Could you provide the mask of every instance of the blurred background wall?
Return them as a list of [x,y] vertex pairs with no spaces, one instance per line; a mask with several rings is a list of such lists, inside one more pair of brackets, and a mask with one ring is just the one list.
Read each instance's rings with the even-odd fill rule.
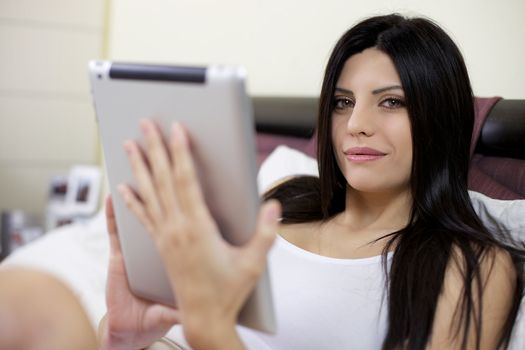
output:
[[360,19],[373,15],[394,12],[427,16],[438,22],[453,38],[462,49],[470,72],[475,93],[484,96],[500,95],[509,98],[525,98],[525,1],[521,0],[431,0],[379,0],[369,1],[347,0],[223,0],[219,1],[163,0],[112,0],[109,51],[109,57],[124,60],[204,64],[212,62],[244,64],[248,69],[250,92],[259,95],[318,95],[324,67],[331,49],[341,34]]
[[93,164],[99,162],[97,131],[89,91],[86,69],[87,59],[101,56],[104,51],[106,0],[0,0],[0,210],[20,209],[40,215],[45,207],[50,177],[57,174],[66,174],[73,164]]
[[341,34],[360,19],[373,15],[395,12],[411,15],[423,15],[434,19],[455,39],[464,54],[471,76],[475,94],[479,96],[499,95],[508,98],[525,98],[525,27],[523,19],[525,0],[441,0],[378,0],[374,1],[338,0],[309,1],[289,0],[0,0],[0,210],[21,209],[40,214],[44,209],[50,176],[59,173],[66,173],[72,164],[99,164],[101,159],[86,73],[86,62],[92,58],[107,58],[116,60],[181,64],[235,63],[244,65],[248,68],[250,93],[256,95],[316,96],[319,92],[324,67],[331,49]]

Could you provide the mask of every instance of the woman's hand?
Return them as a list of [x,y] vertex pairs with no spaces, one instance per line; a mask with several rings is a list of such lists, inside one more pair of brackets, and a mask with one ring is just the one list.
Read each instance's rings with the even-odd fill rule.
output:
[[152,303],[135,296],[130,292],[119,241],[111,197],[107,196],[106,205],[107,226],[110,240],[110,256],[106,292],[107,313],[99,326],[99,342],[102,349],[121,350],[141,349],[148,346],[163,336],[174,324],[179,323],[179,314],[178,310],[162,305]]
[[[280,205],[275,201],[267,202],[261,209],[255,235],[245,247],[233,247],[223,239],[205,203],[190,150],[188,139],[183,128],[177,124],[173,125],[171,137],[167,148],[155,125],[146,119],[141,124],[145,140],[145,150],[141,150],[135,142],[129,141],[124,144],[138,187],[135,192],[128,185],[121,185],[119,189],[127,205],[151,234],[166,267],[177,301],[186,338],[193,348],[232,348],[243,348],[234,327],[240,310],[265,268],[266,256],[273,243],[278,227],[278,218],[280,214]],[[223,184],[230,187],[235,184]]]

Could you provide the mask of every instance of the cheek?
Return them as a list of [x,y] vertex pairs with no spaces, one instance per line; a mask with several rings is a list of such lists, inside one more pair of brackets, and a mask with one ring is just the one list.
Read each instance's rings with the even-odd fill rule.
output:
[[332,143],[334,146],[339,143],[341,142],[341,141],[345,136],[347,132],[346,131],[346,127],[348,120],[348,118],[347,118],[342,115],[333,115],[331,119],[331,131]]
[[410,129],[402,128],[404,129],[399,130],[398,137],[398,147],[402,150],[404,155],[410,155],[411,157],[412,151],[412,140],[411,136]]
[[400,150],[403,157],[403,162],[408,171],[411,170],[413,154],[412,153],[412,140],[410,124],[407,116],[407,122],[400,125],[397,131],[398,135],[398,149]]
[[[340,145],[344,136],[345,131],[343,130],[340,120],[343,118],[334,118],[332,119],[331,132],[331,141],[334,151],[338,149],[338,145]],[[336,153],[336,157],[339,162],[339,160],[338,155]]]
[[399,118],[389,120],[389,122],[384,123],[384,129],[385,134],[395,151],[395,161],[404,168],[411,168],[412,160],[412,140],[410,122],[407,116],[400,115]]
[[333,138],[337,132],[337,131],[341,129],[342,123],[344,123],[344,118],[340,115],[338,115],[334,113],[334,115],[333,113],[330,120],[331,126],[331,131]]
[[403,135],[404,145],[407,151],[410,156],[410,160],[412,157],[412,136],[410,123],[407,115],[407,120],[404,126],[404,133]]

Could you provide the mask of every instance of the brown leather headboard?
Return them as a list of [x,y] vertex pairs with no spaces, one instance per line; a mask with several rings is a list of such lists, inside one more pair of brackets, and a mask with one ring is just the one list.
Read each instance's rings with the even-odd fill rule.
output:
[[525,100],[503,99],[496,103],[490,112],[482,128],[479,140],[477,144],[476,153],[479,153],[491,156],[525,159]]

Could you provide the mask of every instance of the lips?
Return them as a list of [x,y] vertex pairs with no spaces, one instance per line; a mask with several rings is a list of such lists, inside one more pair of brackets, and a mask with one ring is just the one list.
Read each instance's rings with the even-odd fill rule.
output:
[[372,148],[366,147],[354,147],[348,149],[344,151],[344,153],[347,159],[353,162],[360,163],[378,160],[384,157],[387,154]]

